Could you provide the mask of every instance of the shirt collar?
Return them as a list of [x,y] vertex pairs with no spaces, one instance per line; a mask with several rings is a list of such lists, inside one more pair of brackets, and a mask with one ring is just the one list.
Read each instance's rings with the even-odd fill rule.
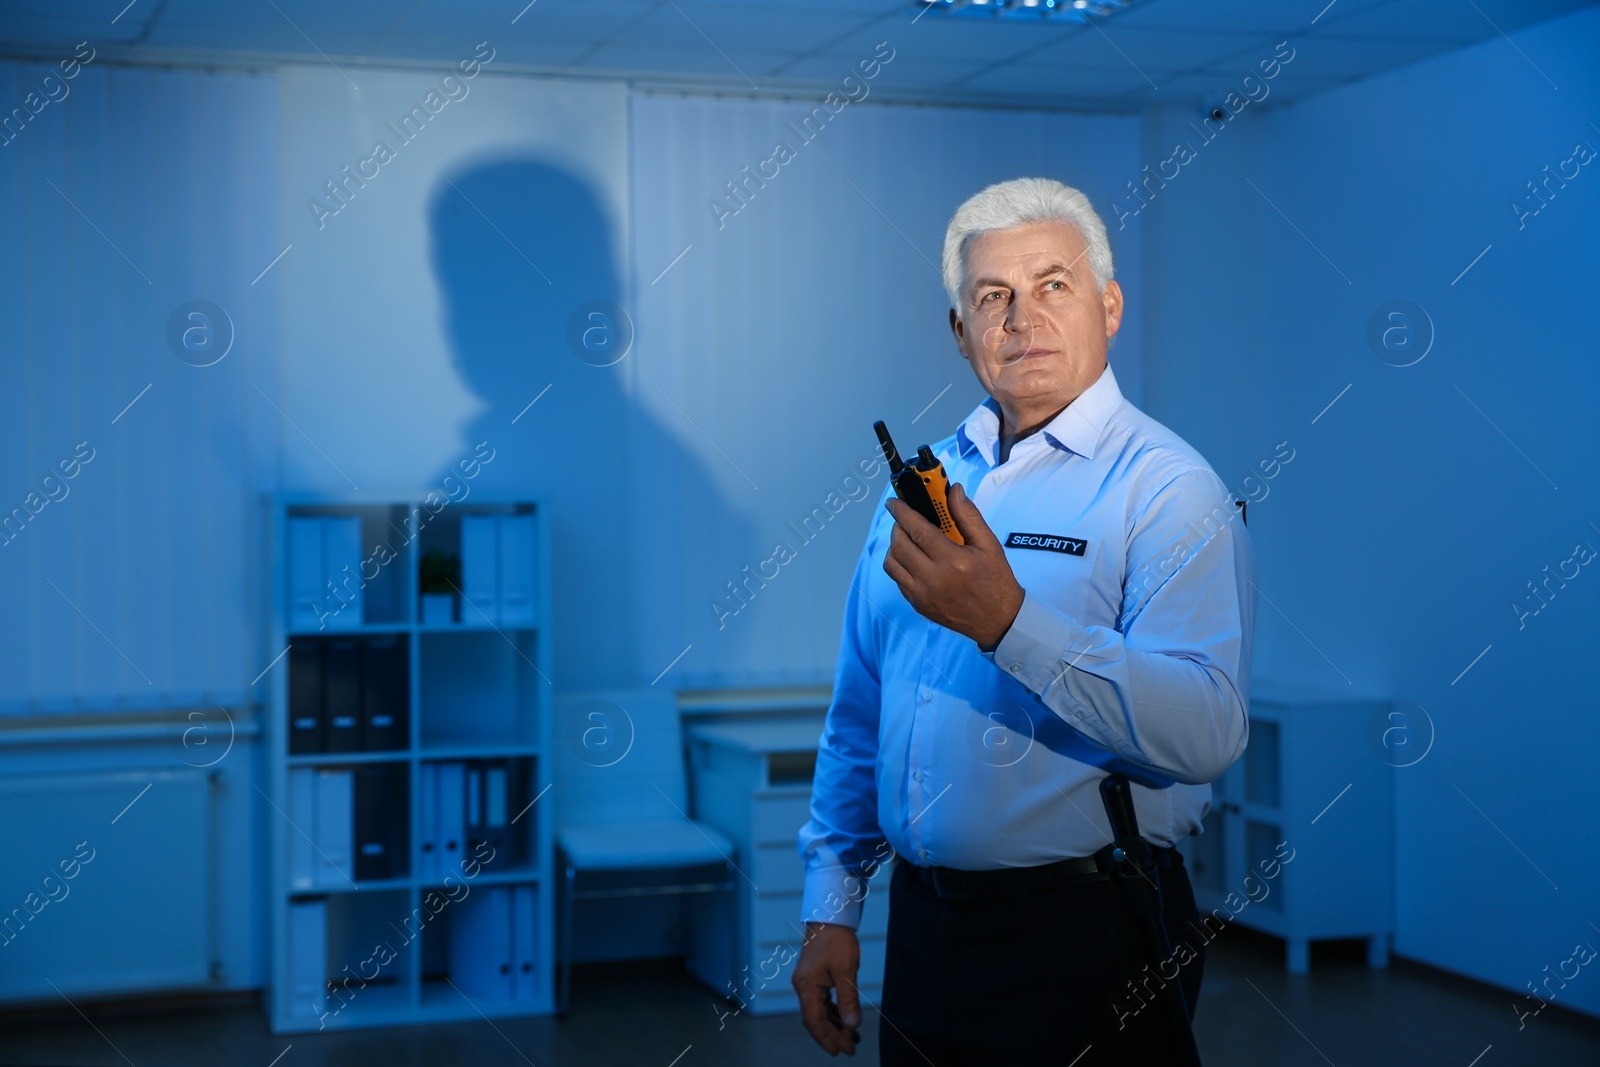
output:
[[[1092,459],[1098,443],[1111,416],[1124,400],[1109,363],[1099,378],[1093,384],[1041,429],[1044,439],[1054,447]],[[996,458],[1000,424],[1000,407],[992,397],[987,397],[966,419],[957,430],[958,446],[963,457],[976,449],[993,465]]]

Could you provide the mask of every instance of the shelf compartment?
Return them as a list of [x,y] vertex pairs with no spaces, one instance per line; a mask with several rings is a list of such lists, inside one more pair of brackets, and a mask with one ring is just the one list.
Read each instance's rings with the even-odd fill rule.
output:
[[329,896],[328,901],[328,1011],[341,1013],[358,1010],[363,999],[374,993],[377,1008],[389,1003],[410,1003],[417,957],[398,932],[412,909],[410,889],[363,895]]
[[293,632],[347,630],[373,624],[403,624],[411,621],[412,555],[408,547],[407,527],[408,509],[403,505],[299,504],[286,508],[285,582],[288,601],[287,628]]
[[410,744],[410,639],[409,635],[364,633],[324,637],[295,638],[288,651],[288,753],[292,760],[305,757],[404,752]]
[[1276,722],[1253,718],[1250,724],[1250,737],[1244,756],[1245,802],[1275,809],[1281,808],[1281,747],[1279,726]]
[[408,814],[410,762],[392,760],[385,762],[366,762],[353,765],[298,766],[288,769],[288,802],[283,813],[287,821],[287,888],[291,894],[360,892],[371,884],[408,885],[410,845]]
[[448,898],[424,933],[420,1001],[424,1010],[461,1011],[466,1014],[524,1011],[550,1001],[547,969],[540,964],[545,955],[542,886],[532,881],[462,885],[459,892]]
[[538,761],[531,756],[425,760],[419,765],[418,820],[415,867],[420,886],[454,885],[490,874],[513,876],[537,871],[539,856],[538,818],[533,805]]
[[277,1011],[297,1029],[380,1025],[413,1008],[418,957],[394,932],[410,910],[411,890],[401,889],[368,895],[320,896],[290,900],[287,950],[289,978],[288,999]]
[[429,632],[420,635],[420,734],[423,747],[534,743],[537,739],[540,713],[549,665],[539,663],[539,642],[534,631],[497,632],[491,631]]
[[[460,627],[530,627],[538,624],[540,612],[540,526],[534,505],[523,503],[472,503],[452,506],[436,515],[421,532],[419,557],[435,551],[459,561],[460,579],[455,590],[454,625]],[[429,630],[452,628],[445,624],[430,624]],[[422,618],[420,603],[415,617]]]

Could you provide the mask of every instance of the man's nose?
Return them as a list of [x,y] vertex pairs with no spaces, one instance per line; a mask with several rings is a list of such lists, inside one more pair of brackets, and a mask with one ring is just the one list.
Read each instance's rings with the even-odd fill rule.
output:
[[1024,332],[1032,329],[1032,324],[1034,309],[1031,305],[1031,298],[1022,294],[1017,294],[1013,298],[1009,307],[1006,320],[1006,327],[1009,332],[1016,333]]

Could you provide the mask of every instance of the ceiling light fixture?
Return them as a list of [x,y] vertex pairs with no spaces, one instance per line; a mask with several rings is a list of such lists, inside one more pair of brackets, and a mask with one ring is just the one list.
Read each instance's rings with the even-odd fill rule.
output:
[[1087,23],[1091,17],[1098,18],[1113,15],[1132,6],[1135,0],[912,0],[907,13],[920,17],[925,14],[974,19],[1001,19],[1009,21],[1045,21]]

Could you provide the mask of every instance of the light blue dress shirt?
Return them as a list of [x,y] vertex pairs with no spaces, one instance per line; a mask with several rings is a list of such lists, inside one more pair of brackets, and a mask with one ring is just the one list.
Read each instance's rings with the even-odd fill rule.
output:
[[892,850],[915,864],[973,870],[1036,865],[1095,852],[1111,840],[1097,786],[1113,770],[1130,776],[1142,836],[1164,847],[1200,830],[1214,782],[1239,756],[1246,745],[1249,665],[1255,606],[1255,557],[1231,493],[1195,449],[1124,400],[1109,365],[1095,383],[1038,432],[1014,444],[1006,463],[998,464],[999,406],[987,399],[935,450],[953,482],[960,482],[1001,542],[1026,598],[1009,631],[992,652],[916,613],[882,567],[894,522],[880,502],[848,596],[832,701],[819,748],[810,813],[797,841],[806,866],[803,919],[858,926],[866,882]]

